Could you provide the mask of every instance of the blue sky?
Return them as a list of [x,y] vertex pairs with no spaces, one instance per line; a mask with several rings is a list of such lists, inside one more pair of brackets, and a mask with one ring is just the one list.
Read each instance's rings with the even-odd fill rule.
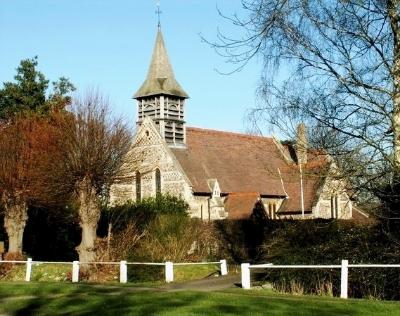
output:
[[[142,83],[146,76],[157,31],[156,0],[0,0],[0,83],[12,80],[20,60],[35,56],[39,56],[39,68],[49,79],[54,80],[61,76],[67,76],[79,90],[84,91],[89,88],[97,87],[110,98],[114,112],[127,118],[133,123],[136,115],[136,103],[132,100],[132,96]],[[228,64],[207,45],[201,41],[200,34],[211,40],[216,38],[217,28],[225,30],[226,34],[237,34],[235,30],[218,15],[217,6],[225,12],[233,13],[241,9],[239,0],[161,0],[161,24],[170,59],[178,81],[190,96],[186,110],[186,119],[189,126],[244,132],[246,128],[244,117],[247,109],[255,106],[255,93],[262,66],[255,61],[251,63],[242,71],[228,76],[219,74],[215,69],[226,72],[235,69],[233,65]]]

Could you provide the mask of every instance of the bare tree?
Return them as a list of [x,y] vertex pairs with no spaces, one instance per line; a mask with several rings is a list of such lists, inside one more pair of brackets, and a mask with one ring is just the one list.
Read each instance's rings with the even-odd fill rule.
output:
[[123,158],[129,149],[132,138],[130,131],[121,119],[112,118],[108,109],[108,101],[97,92],[91,92],[84,96],[73,100],[70,114],[60,116],[60,150],[62,154],[62,158],[54,175],[56,186],[61,191],[73,193],[73,199],[78,207],[79,221],[82,232],[82,239],[80,244],[77,248],[81,262],[92,262],[95,258],[95,247],[96,233],[100,212],[101,202],[107,199],[110,186],[113,182],[116,175],[122,163]]
[[356,164],[351,164],[356,179],[362,176],[362,186],[367,187],[374,181],[387,181],[387,173],[397,172],[400,168],[400,6],[398,0],[349,0],[341,1],[318,0],[242,0],[243,15],[224,16],[240,29],[242,37],[234,38],[221,34],[213,45],[217,51],[241,68],[254,56],[261,56],[265,63],[260,88],[263,103],[252,111],[252,119],[258,122],[264,119],[286,131],[300,121],[305,121],[314,129],[310,134],[317,144],[327,145],[331,154],[343,158],[344,166],[349,159],[362,159]]

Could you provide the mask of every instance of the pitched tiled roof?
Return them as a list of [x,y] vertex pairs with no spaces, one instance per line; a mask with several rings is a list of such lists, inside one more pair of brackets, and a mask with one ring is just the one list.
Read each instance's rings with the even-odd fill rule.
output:
[[259,198],[259,194],[255,192],[251,192],[249,193],[246,192],[242,193],[233,193],[229,194],[225,202],[225,209],[228,214],[228,219],[245,219],[249,218],[252,214],[256,204]]
[[[208,179],[217,179],[222,193],[255,192],[264,196],[289,196],[282,211],[301,211],[300,194],[300,179],[298,166],[293,162],[285,160],[281,150],[273,138],[210,130],[188,127],[186,131],[187,149],[173,148],[172,151],[190,180],[195,193],[201,193],[210,192],[207,182]],[[305,168],[304,184],[305,207],[310,210],[321,182],[321,176],[314,171],[321,171],[322,167],[326,165],[326,160],[320,158],[316,155],[310,155],[317,159],[310,158]]]
[[223,193],[240,192],[259,192],[263,194],[278,195],[284,196],[285,194],[279,179],[273,176],[280,164],[280,155],[276,147],[272,138],[254,136],[194,128],[187,128],[186,132],[187,144],[187,149],[172,149],[176,157],[185,171],[191,182],[195,192],[210,192],[206,180],[213,178],[217,180]]

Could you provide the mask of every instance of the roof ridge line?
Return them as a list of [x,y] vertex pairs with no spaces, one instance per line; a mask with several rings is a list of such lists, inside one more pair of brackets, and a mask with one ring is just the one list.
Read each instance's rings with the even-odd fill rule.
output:
[[212,133],[221,133],[234,135],[251,138],[262,139],[266,139],[273,140],[273,137],[270,136],[254,135],[244,133],[228,131],[213,129],[203,128],[187,126],[186,128],[188,131],[188,129],[196,131],[202,131]]
[[252,191],[247,192],[247,191],[242,192],[238,191],[240,192],[232,192],[228,193],[228,197],[230,195],[261,195],[261,193],[260,192]]

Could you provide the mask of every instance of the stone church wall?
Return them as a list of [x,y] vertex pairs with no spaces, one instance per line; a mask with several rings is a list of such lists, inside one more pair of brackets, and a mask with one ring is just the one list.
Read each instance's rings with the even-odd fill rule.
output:
[[340,180],[335,180],[328,177],[326,181],[321,190],[320,196],[318,201],[313,209],[314,217],[321,218],[336,218],[335,206],[331,204],[335,204],[335,199],[337,196],[337,203],[338,207],[337,218],[342,219],[352,219],[352,203],[348,195],[345,190],[345,184]]
[[[160,169],[161,183],[161,193],[179,197],[187,201],[191,209],[195,210],[198,202],[194,199],[191,188],[182,172],[178,167],[174,159],[166,146],[151,123],[147,122],[142,125],[139,130],[135,145],[132,150],[128,153],[125,164],[125,169],[130,170],[130,176],[113,184],[110,194],[110,201],[112,205],[121,204],[129,200],[136,201],[136,171],[140,171],[141,198],[152,197],[156,197],[156,169]],[[197,217],[198,214],[194,213],[193,216]]]

